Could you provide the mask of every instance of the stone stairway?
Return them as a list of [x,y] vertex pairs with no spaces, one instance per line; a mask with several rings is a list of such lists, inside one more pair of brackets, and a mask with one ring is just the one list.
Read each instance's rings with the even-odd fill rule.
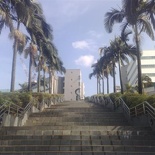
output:
[[122,113],[114,112],[101,106],[83,102],[64,102],[64,103],[56,105],[46,109],[40,113],[35,113],[31,115],[29,119],[24,126],[20,127],[3,127],[0,131],[0,155],[140,155],[138,154],[147,155],[151,155],[155,154],[155,135],[153,131],[148,127],[136,126],[131,126],[124,117]]

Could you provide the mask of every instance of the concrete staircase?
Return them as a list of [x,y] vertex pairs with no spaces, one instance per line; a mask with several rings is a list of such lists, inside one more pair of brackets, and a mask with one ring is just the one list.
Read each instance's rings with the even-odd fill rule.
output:
[[35,113],[31,115],[25,126],[19,127],[3,127],[0,131],[0,155],[140,155],[151,155],[155,154],[155,135],[153,131],[148,127],[136,126],[130,126],[127,121],[124,117],[122,113],[114,112],[101,106],[83,102],[64,102],[63,104],[59,104],[46,109],[40,113]]

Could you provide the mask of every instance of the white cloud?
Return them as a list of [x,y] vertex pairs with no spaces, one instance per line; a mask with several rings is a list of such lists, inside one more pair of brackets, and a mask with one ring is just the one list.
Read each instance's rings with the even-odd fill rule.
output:
[[89,49],[90,47],[90,43],[84,40],[80,41],[77,41],[72,43],[73,48],[78,49]]
[[89,40],[84,40],[72,42],[72,44],[73,48],[83,50],[89,50],[94,51],[97,47],[96,43],[94,43],[96,42],[91,39],[87,39]]
[[76,60],[75,61],[76,65],[78,65],[86,67],[90,67],[94,62],[95,61],[94,56],[90,55],[83,55],[85,56],[81,56]]

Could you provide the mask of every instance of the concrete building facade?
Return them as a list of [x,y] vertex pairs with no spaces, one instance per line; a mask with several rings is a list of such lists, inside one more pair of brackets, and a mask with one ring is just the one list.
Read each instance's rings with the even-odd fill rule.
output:
[[82,98],[84,98],[84,84],[82,82],[82,77],[80,69],[67,69],[65,74],[64,87],[64,96],[66,101],[74,101],[78,100]]
[[81,82],[81,92],[80,96],[81,94],[81,99],[84,99],[85,98],[84,94],[85,96],[85,86],[83,82]]
[[[54,94],[63,94],[63,86],[61,89],[61,86],[64,80],[64,77],[59,77],[55,75],[52,75],[51,78],[51,93]],[[46,80],[45,84],[46,82],[46,87],[45,88],[47,93],[49,93],[49,77],[44,80]],[[32,89],[33,92],[37,92],[37,84],[33,86]],[[43,86],[41,84],[40,88],[40,92],[43,92],[44,90]]]
[[[153,50],[147,50],[142,52],[141,60],[141,64],[142,74],[149,76],[152,80],[152,82],[155,82],[155,51]],[[137,60],[133,61],[134,60],[131,60],[129,65],[126,66],[121,68],[122,72],[122,76],[124,79],[123,83],[125,87],[126,82],[127,83],[128,83],[133,86],[136,86],[138,81],[138,75],[137,64]]]
[[[62,77],[54,75],[51,78],[51,93],[54,94],[64,94],[64,97],[66,101],[74,101],[82,99],[84,99],[85,91],[85,87],[83,82],[82,81],[82,75],[80,69],[67,69],[64,77]],[[48,94],[49,90],[49,78],[46,78],[46,84],[47,82],[46,91]],[[32,88],[33,92],[37,92],[37,85],[36,85]],[[40,87],[42,93],[43,90],[43,86]]]

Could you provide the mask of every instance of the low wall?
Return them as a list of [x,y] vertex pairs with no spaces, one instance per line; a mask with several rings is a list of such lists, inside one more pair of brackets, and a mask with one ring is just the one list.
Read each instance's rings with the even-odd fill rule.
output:
[[1,126],[23,126],[26,122],[28,119],[30,114],[33,113],[41,112],[42,111],[46,108],[47,108],[52,105],[55,105],[57,103],[56,100],[54,104],[51,100],[49,105],[48,105],[44,103],[43,105],[39,107],[39,109],[34,106],[31,107],[30,110],[25,113],[23,117],[19,117],[15,115],[9,114],[4,114],[4,117],[3,115]]
[[39,112],[39,111],[36,107],[32,106],[33,107],[29,110],[31,111],[27,111],[22,118],[19,117],[15,115],[8,114],[4,114],[2,121],[2,124],[0,125],[5,126],[23,126],[27,120],[30,114],[32,113]]

